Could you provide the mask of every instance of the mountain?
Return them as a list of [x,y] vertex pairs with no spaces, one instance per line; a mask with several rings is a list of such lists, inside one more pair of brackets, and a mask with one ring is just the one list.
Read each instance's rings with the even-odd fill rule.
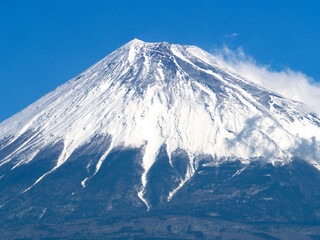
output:
[[285,98],[254,83],[232,71],[230,67],[214,56],[197,47],[164,43],[148,43],[135,39],[118,49],[82,73],[43,97],[25,109],[0,124],[0,211],[2,231],[7,238],[14,236],[24,237],[91,238],[186,238],[212,238],[275,239],[289,236],[304,239],[320,236],[320,171],[320,117],[308,111],[304,104]]

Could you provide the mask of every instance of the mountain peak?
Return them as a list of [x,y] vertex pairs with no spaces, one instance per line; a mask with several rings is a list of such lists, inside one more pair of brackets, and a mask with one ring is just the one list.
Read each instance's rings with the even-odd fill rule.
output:
[[[13,227],[13,237],[25,232],[32,233],[30,225],[43,234],[48,222],[51,230],[54,222],[67,221],[57,226],[69,239],[73,230],[79,237],[85,225],[102,236],[100,228],[96,232],[95,228],[105,222],[105,238],[132,238],[137,233],[145,234],[147,225],[162,237],[191,238],[202,236],[202,231],[215,234],[203,237],[207,239],[215,239],[217,231],[226,233],[226,219],[232,226],[232,233],[226,236],[238,236],[231,219],[249,222],[275,222],[277,226],[284,220],[290,223],[298,221],[319,225],[319,198],[320,188],[317,183],[320,178],[320,117],[303,110],[303,104],[282,97],[247,80],[220,63],[215,57],[200,48],[162,42],[148,43],[134,39],[74,78],[57,88],[14,116],[0,123],[0,212],[5,235],[9,225]],[[223,220],[222,231],[216,229],[218,219]],[[144,238],[157,236],[153,233]],[[256,224],[251,229],[257,232]],[[19,228],[25,222],[27,227]],[[194,222],[198,227],[191,227]],[[94,238],[90,235],[84,238]]]
[[[0,166],[9,163],[13,164],[13,168],[31,162],[40,151],[59,142],[63,143],[63,149],[52,169],[38,179],[34,184],[64,164],[77,149],[91,141],[97,136],[108,136],[110,143],[95,166],[94,175],[98,172],[103,161],[112,149],[123,147],[144,149],[141,165],[144,170],[141,178],[142,188],[138,195],[143,201],[148,172],[154,163],[157,155],[164,146],[169,158],[175,151],[184,150],[189,158],[188,169],[182,179],[182,183],[192,177],[197,165],[197,157],[203,155],[212,156],[212,165],[227,159],[240,159],[246,163],[261,157],[270,162],[287,162],[294,156],[302,156],[318,167],[315,154],[319,154],[320,124],[319,118],[301,110],[301,104],[281,97],[243,78],[221,66],[215,57],[196,47],[165,43],[147,43],[134,39],[79,75],[14,116],[0,124],[0,147],[5,148],[15,143],[18,147],[0,160]],[[315,149],[307,154],[302,150],[305,148]],[[23,145],[18,144],[22,137],[25,141]],[[82,180],[83,187],[90,177]]]
[[133,39],[124,45],[131,45],[140,44],[144,44],[145,42],[136,38]]
[[141,40],[137,39],[133,39],[123,46],[122,48],[129,50],[133,50],[136,52],[140,52],[156,52],[160,53],[164,50],[166,49],[167,50],[171,48],[171,46],[174,46],[174,44],[170,44],[166,42],[145,42]]
[[135,38],[134,38],[126,44],[124,45],[137,44],[147,44],[151,45],[164,44],[171,45],[167,42],[146,42],[142,40]]

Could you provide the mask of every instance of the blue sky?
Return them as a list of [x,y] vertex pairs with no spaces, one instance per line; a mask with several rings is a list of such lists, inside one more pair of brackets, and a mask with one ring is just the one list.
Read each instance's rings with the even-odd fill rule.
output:
[[226,0],[214,1],[187,1],[165,1],[79,1],[58,0],[52,1],[1,1],[0,10],[0,82],[0,121],[10,117],[42,96],[81,72],[111,52],[132,39],[136,38],[146,41],[166,41],[172,43],[196,45],[210,52],[225,45],[234,50],[241,46],[248,55],[253,56],[258,64],[271,64],[272,69],[277,70],[288,68],[300,71],[311,77],[316,81],[320,80],[320,1],[270,1],[230,1]]

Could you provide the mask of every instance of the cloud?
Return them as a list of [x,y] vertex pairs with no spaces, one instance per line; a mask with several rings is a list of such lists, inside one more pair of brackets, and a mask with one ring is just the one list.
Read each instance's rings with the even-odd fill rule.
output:
[[268,89],[278,93],[287,98],[302,102],[306,104],[309,110],[320,114],[320,84],[314,81],[312,78],[301,72],[292,70],[290,68],[286,68],[280,71],[276,71],[269,65],[259,65],[254,58],[244,53],[243,49],[240,47],[235,51],[230,50],[226,45],[224,48],[216,50],[214,55],[217,57],[240,75]]
[[225,35],[223,36],[229,38],[235,37],[239,35],[238,33],[234,33]]

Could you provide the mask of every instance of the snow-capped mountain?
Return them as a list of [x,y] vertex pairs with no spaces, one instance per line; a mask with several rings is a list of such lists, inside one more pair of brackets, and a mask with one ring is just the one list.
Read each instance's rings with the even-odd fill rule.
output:
[[[0,200],[1,208],[26,195],[31,191],[53,178],[70,164],[76,167],[70,169],[60,176],[60,180],[67,176],[79,175],[73,183],[83,193],[92,191],[88,184],[95,182],[104,171],[116,171],[128,168],[125,172],[130,176],[134,173],[134,183],[129,195],[135,199],[133,204],[148,211],[158,204],[173,201],[176,194],[183,193],[186,184],[201,173],[203,167],[220,167],[233,162],[240,164],[231,177],[239,175],[250,165],[260,160],[273,166],[282,166],[291,163],[294,158],[302,159],[308,164],[320,169],[320,119],[316,114],[308,112],[302,103],[287,99],[240,76],[212,55],[197,47],[163,43],[148,43],[134,39],[109,55],[82,73],[43,97],[22,111],[0,124],[0,185],[3,180],[3,196]],[[171,172],[177,177],[166,177],[168,185],[160,192],[154,188],[158,181],[152,181],[153,168],[161,163],[163,156],[167,156],[168,160],[164,174]],[[10,190],[10,179],[20,180],[11,176],[20,172],[26,174],[24,168],[39,164],[41,158],[41,167],[36,167],[37,171],[28,171],[27,180],[20,184],[16,190]],[[111,158],[115,152],[134,151],[140,149],[124,159],[137,159],[122,164],[119,156],[113,165],[105,159]],[[44,206],[39,213],[39,219],[49,210]],[[74,170],[80,166],[86,171],[81,173]],[[71,196],[78,195],[75,190]],[[85,163],[81,162],[85,154]],[[111,204],[110,209],[117,208]],[[205,164],[200,163],[205,158]],[[159,170],[155,174],[161,175]]]

